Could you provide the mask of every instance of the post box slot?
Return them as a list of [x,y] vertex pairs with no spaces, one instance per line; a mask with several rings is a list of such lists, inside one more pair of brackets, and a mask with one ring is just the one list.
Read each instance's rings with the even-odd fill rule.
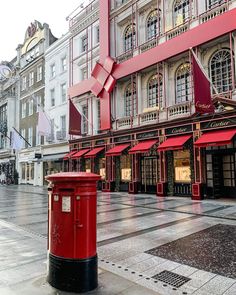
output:
[[60,188],[59,191],[62,192],[74,192],[74,189],[72,188]]

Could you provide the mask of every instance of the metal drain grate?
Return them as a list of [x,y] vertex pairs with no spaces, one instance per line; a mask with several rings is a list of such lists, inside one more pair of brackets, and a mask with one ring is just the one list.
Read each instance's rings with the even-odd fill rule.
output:
[[154,279],[158,280],[175,287],[178,288],[180,287],[190,280],[192,280],[191,279],[177,274],[169,271],[167,271],[166,270],[152,277]]

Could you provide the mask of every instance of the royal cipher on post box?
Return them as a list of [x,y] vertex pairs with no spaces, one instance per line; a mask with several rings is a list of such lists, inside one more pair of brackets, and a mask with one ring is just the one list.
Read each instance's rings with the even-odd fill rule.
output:
[[97,258],[96,235],[96,217],[97,195],[96,183],[101,177],[95,174],[82,172],[78,173],[65,172],[47,176],[46,179],[49,183],[48,189],[49,201],[48,242],[49,261],[48,282],[54,287],[60,290],[72,292],[86,292],[95,289],[98,283],[97,276]]

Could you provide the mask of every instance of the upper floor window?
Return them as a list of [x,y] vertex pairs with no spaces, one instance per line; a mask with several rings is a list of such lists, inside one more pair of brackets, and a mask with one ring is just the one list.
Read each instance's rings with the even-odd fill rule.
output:
[[42,65],[41,65],[37,67],[37,82],[41,80],[42,80]]
[[67,64],[66,57],[63,57],[61,60],[61,68],[62,72],[66,71],[67,69]]
[[60,125],[62,132],[66,132],[66,115],[64,115],[60,117]]
[[136,115],[136,83],[134,82],[129,84],[128,85],[125,90],[125,94],[124,109],[124,115],[127,117]]
[[189,63],[185,63],[180,65],[176,72],[175,83],[176,85],[175,90],[176,88],[176,103],[180,103],[188,101],[192,100],[191,99],[192,91],[192,87],[190,71],[190,65]]
[[28,106],[28,114],[30,117],[33,113],[33,110],[34,102],[32,98],[30,101],[29,99]]
[[26,76],[23,76],[22,79],[22,86],[21,87],[22,91],[25,90],[26,90],[26,86],[27,82]]
[[50,76],[51,78],[55,77],[56,74],[55,69],[55,64],[52,64],[50,67]]
[[82,52],[85,52],[87,49],[88,44],[88,40],[87,36],[83,36],[85,37],[82,37],[81,42],[82,47],[81,45]]
[[34,83],[34,72],[30,72],[29,77],[29,86],[32,86]]
[[190,12],[192,4],[192,3],[189,2],[192,0],[176,0],[174,3],[174,25],[176,26],[180,25],[186,21],[190,16]]
[[36,112],[39,112],[39,110],[42,106],[41,105],[42,103],[42,99],[41,95],[37,95],[35,99],[36,105]]
[[225,92],[232,90],[232,75],[231,58],[231,54],[229,49],[222,49],[220,50],[219,50],[211,57],[210,62],[209,69],[210,67],[210,75],[212,82],[220,93]]
[[132,25],[133,24],[129,25],[125,30],[124,37],[124,50],[125,52],[128,51],[132,50],[135,46],[136,40],[136,35],[135,26],[134,24]]
[[51,103],[51,107],[55,106],[55,89],[54,88],[50,90]]
[[61,84],[61,101],[62,103],[66,101],[66,83],[62,83],[64,84]]
[[100,29],[98,25],[96,28],[96,43],[99,43],[100,39]]
[[26,103],[24,102],[22,102],[21,107],[21,118],[25,118],[26,116]]
[[158,105],[159,109],[162,105],[163,93],[163,82],[162,75],[160,74],[155,74],[149,79],[148,84],[148,107],[157,107]]
[[153,10],[149,15],[147,19],[147,40],[149,40],[155,37],[159,34],[160,30],[160,16],[158,14],[157,10]]
[[206,3],[207,9],[211,9],[225,2],[225,0],[206,0]]
[[29,127],[28,130],[28,141],[31,147],[32,145],[33,147],[33,127]]
[[82,108],[82,131],[84,134],[88,133],[88,106],[86,105],[85,104]]

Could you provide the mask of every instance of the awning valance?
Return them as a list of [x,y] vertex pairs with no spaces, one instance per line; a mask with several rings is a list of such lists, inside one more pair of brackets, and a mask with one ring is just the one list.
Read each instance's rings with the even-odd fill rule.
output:
[[130,144],[121,144],[123,145],[118,145],[112,148],[106,152],[106,156],[118,156],[122,154],[122,152],[130,146]]
[[71,156],[75,154],[77,151],[71,151],[63,157],[63,160],[67,160],[71,158]]
[[129,154],[142,153],[148,152],[151,149],[153,145],[157,143],[157,140],[147,140],[149,141],[144,141],[139,143],[135,146],[133,147],[129,150]]
[[72,159],[77,159],[81,157],[87,153],[87,151],[88,153],[90,149],[83,149],[75,153],[72,157]]
[[184,144],[193,136],[191,135],[185,135],[183,136],[177,136],[169,138],[161,144],[159,145],[158,150],[158,151],[162,151],[175,150],[182,149]]
[[84,157],[87,158],[92,158],[97,157],[95,156],[106,148],[104,147],[98,147],[100,148],[95,148],[88,152]]
[[228,144],[232,143],[232,140],[236,133],[236,129],[233,129],[229,130],[221,130],[212,132],[208,132],[202,135],[194,144],[198,147],[217,146],[227,145]]

